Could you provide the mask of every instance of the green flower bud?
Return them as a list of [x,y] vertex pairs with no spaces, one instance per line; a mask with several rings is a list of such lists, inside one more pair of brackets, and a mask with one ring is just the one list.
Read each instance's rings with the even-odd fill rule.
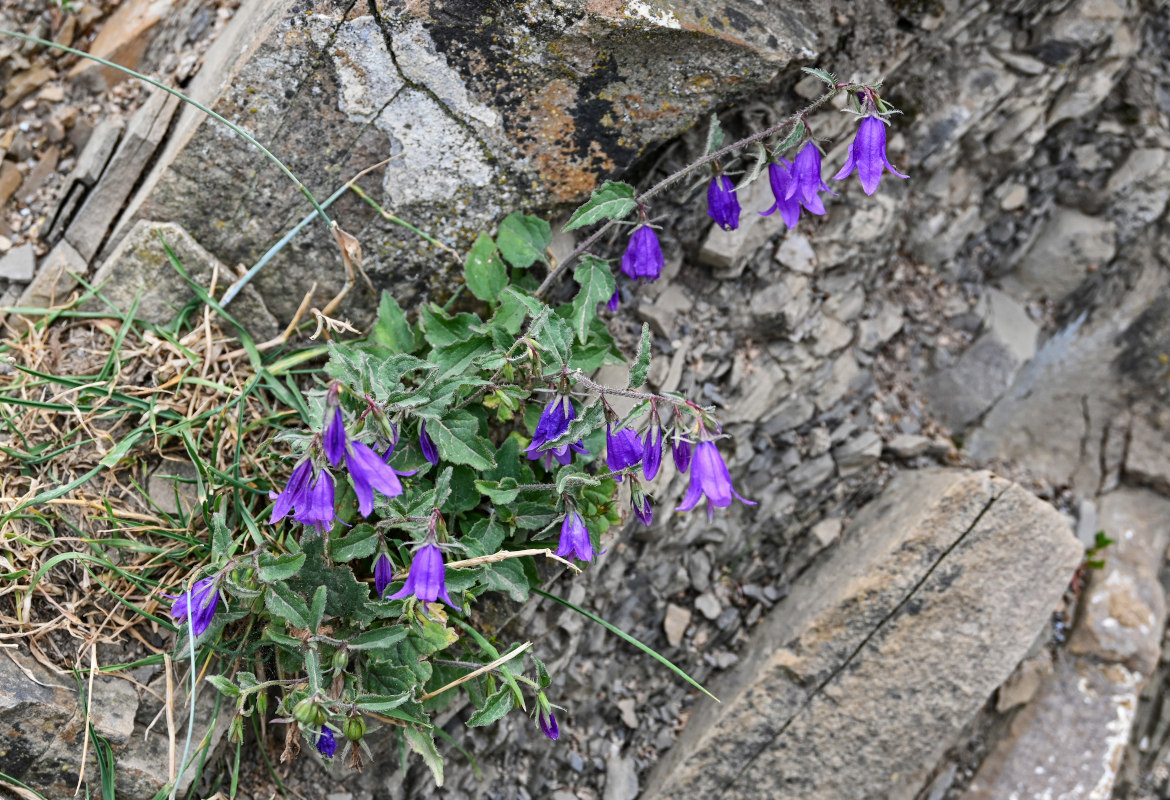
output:
[[364,735],[366,731],[366,724],[363,717],[359,716],[352,716],[346,719],[343,725],[343,732],[346,738],[355,742],[359,741]]
[[229,726],[228,737],[228,741],[233,744],[237,744],[242,741],[243,733],[243,717],[237,714],[232,720]]
[[261,690],[256,693],[255,704],[256,710],[262,715],[267,714],[268,704],[268,696],[266,690]]
[[336,672],[340,672],[345,670],[349,662],[348,650],[345,647],[335,650],[332,659],[332,669]]
[[311,698],[304,698],[296,704],[293,710],[293,717],[299,722],[304,725],[318,725],[322,724],[327,716],[322,708]]

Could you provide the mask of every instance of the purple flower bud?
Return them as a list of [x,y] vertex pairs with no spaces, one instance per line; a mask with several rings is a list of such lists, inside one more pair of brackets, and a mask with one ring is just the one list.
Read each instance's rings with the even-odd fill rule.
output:
[[783,221],[790,230],[797,225],[800,215],[800,204],[797,198],[788,194],[789,190],[794,184],[791,171],[792,163],[782,158],[777,162],[770,163],[768,168],[769,180],[775,199],[774,205],[760,215],[768,216],[779,210]]
[[337,466],[345,456],[347,441],[342,412],[339,406],[334,406],[332,419],[326,426],[323,437],[323,446],[325,454],[331,466]]
[[661,275],[664,259],[658,239],[653,229],[647,225],[641,225],[634,230],[630,237],[627,248],[622,258],[621,270],[634,281],[644,277],[649,281],[654,281]]
[[556,741],[559,737],[559,729],[557,721],[551,709],[545,710],[542,706],[538,710],[538,724],[543,734],[551,740]]
[[643,454],[643,475],[647,481],[653,481],[660,469],[663,447],[663,431],[660,425],[654,424],[646,431],[642,444]]
[[797,155],[792,172],[793,179],[789,184],[785,194],[786,199],[796,198],[805,209],[812,213],[820,215],[827,213],[818,192],[825,191],[835,195],[824,182],[821,173],[821,155],[816,145],[810,139]]
[[316,746],[319,752],[325,757],[330,759],[334,757],[337,747],[335,737],[331,729],[327,728],[323,728],[317,739]]
[[834,176],[834,180],[844,180],[856,169],[865,193],[870,196],[877,190],[882,176],[883,166],[893,175],[904,179],[910,177],[897,171],[890,163],[886,154],[886,138],[885,125],[879,117],[869,116],[862,120],[856,135],[850,146],[847,161],[840,171]]
[[420,445],[423,454],[427,461],[432,464],[436,464],[440,461],[436,446],[431,438],[426,431],[426,424],[424,420],[420,425],[419,437]]
[[406,581],[401,591],[390,596],[390,599],[402,599],[412,594],[421,601],[432,602],[440,599],[452,608],[461,609],[449,598],[445,585],[445,567],[441,551],[436,544],[427,543],[417,550]]
[[348,466],[353,486],[359,502],[359,511],[363,517],[369,516],[373,509],[373,489],[377,489],[388,498],[402,495],[403,489],[397,472],[373,450],[362,442],[354,441],[350,444],[352,449],[348,461]]
[[647,495],[641,493],[640,497],[633,497],[632,502],[633,508],[636,516],[644,525],[649,526],[653,524],[653,511],[651,506],[650,499]]
[[528,460],[542,460],[545,468],[551,471],[553,458],[563,466],[569,464],[572,457],[571,453],[589,454],[580,441],[574,443],[544,450],[533,450],[530,446],[526,451]]
[[690,465],[692,450],[691,443],[685,439],[681,437],[676,429],[672,446],[672,455],[677,470],[681,473],[685,473]]
[[317,479],[305,493],[303,501],[299,505],[293,518],[298,522],[307,526],[318,526],[326,531],[331,531],[335,517],[335,500],[334,483],[332,477],[328,471],[322,469],[318,475]]
[[606,457],[607,463],[611,471],[615,473],[635,465],[641,461],[643,456],[642,447],[636,434],[630,428],[623,428],[616,432],[612,432],[611,426],[607,422],[606,443],[607,450]]
[[170,612],[172,619],[182,622],[190,616],[190,625],[193,635],[197,637],[205,632],[210,625],[219,601],[219,595],[215,585],[215,577],[211,576],[195,582],[191,589],[176,596],[162,595],[174,600]]
[[708,516],[713,518],[713,507],[725,508],[729,506],[733,495],[748,505],[756,505],[753,501],[746,500],[732,489],[729,473],[721,455],[713,442],[705,441],[695,445],[694,461],[690,482],[683,504],[676,509],[687,512],[693,508],[705,494],[708,501]]
[[594,553],[589,533],[580,515],[574,510],[570,510],[566,515],[563,521],[556,555],[563,557],[572,556],[583,561],[592,561]]
[[309,458],[304,458],[294,469],[286,486],[281,493],[273,498],[275,502],[269,524],[274,524],[288,515],[305,500],[305,495],[308,485],[313,473],[313,464]]
[[619,306],[620,298],[618,290],[615,288],[613,296],[607,301],[606,306],[608,310],[612,312],[617,310]]
[[376,561],[374,571],[375,586],[378,597],[382,598],[393,577],[393,564],[385,553],[381,553]]
[[738,228],[740,211],[740,205],[737,198],[734,185],[729,176],[720,174],[714,177],[708,187],[708,214],[724,231],[731,231]]

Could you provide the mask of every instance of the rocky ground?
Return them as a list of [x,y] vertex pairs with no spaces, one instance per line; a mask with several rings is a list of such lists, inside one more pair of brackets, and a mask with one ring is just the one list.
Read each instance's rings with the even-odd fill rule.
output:
[[[625,287],[610,328],[631,344],[643,320],[656,335],[651,385],[718,406],[730,437],[724,445],[736,487],[758,506],[735,505],[711,519],[667,512],[684,491],[685,475],[662,478],[656,526],[626,530],[586,575],[553,586],[711,683],[726,702],[715,710],[650,661],[566,609],[530,604],[504,634],[532,640],[556,676],[553,700],[566,708],[555,745],[519,714],[485,730],[467,731],[453,708],[447,729],[476,757],[479,772],[451,751],[443,797],[633,798],[677,796],[699,784],[716,796],[913,798],[1170,797],[1170,730],[1163,713],[1170,685],[1163,648],[1170,484],[1168,235],[1163,224],[1170,193],[1170,12],[1136,0],[1071,0],[1065,2],[870,4],[833,8],[840,35],[817,41],[818,62],[849,78],[884,74],[892,101],[906,112],[891,128],[890,158],[911,180],[886,177],[872,198],[847,180],[824,218],[805,217],[794,232],[755,214],[772,204],[764,181],[746,191],[742,229],[733,235],[709,227],[701,187],[678,190],[654,203],[668,259],[662,281]],[[377,766],[357,776],[308,754],[283,774],[295,793],[337,799],[433,796],[429,772]],[[762,93],[723,109],[731,136],[774,121],[816,92],[815,81],[790,68]],[[9,241],[40,241],[68,170],[63,160],[39,180],[44,203],[6,206]],[[644,152],[626,178],[647,186],[702,152],[703,132],[697,129]],[[5,110],[47,130],[37,146],[76,154],[80,146],[50,139],[55,104],[32,92]],[[849,137],[848,116],[826,112],[810,120],[829,144],[826,163],[841,164]],[[1081,564],[1070,531],[1088,548],[1101,530],[1114,540],[1095,569]],[[263,765],[246,767],[240,797],[268,797],[273,789]],[[41,148],[14,159],[11,145],[4,168],[28,182]],[[683,755],[705,766],[697,777],[687,772]],[[231,14],[225,5],[200,36]]]

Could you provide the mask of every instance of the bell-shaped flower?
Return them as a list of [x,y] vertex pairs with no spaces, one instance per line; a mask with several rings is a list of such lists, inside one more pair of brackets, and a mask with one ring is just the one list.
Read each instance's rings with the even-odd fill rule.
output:
[[615,288],[614,294],[611,297],[606,304],[607,309],[612,312],[618,309],[620,301],[619,291]]
[[[611,425],[607,423],[606,434],[606,458],[610,471],[615,473],[639,463],[643,458],[642,446],[636,434],[629,428],[623,428],[615,433],[612,430]],[[618,480],[622,480],[619,475]]]
[[779,210],[782,219],[789,229],[794,228],[799,221],[800,213],[800,201],[793,195],[789,195],[789,190],[794,184],[792,173],[792,163],[781,157],[778,162],[771,162],[768,167],[769,180],[774,196],[775,202],[771,208],[760,215],[768,216]]
[[568,465],[572,458],[572,453],[589,454],[588,450],[584,448],[582,442],[578,442],[544,450],[533,450],[530,446],[526,451],[528,460],[541,460],[547,470],[552,470],[552,463],[554,459],[562,466]]
[[910,177],[897,171],[890,163],[886,154],[886,138],[885,125],[881,119],[875,116],[868,116],[862,120],[856,135],[849,148],[847,161],[840,171],[834,176],[834,180],[844,180],[856,169],[865,193],[870,196],[878,189],[884,167],[893,175],[904,179]]
[[724,508],[729,506],[733,495],[747,505],[756,505],[738,494],[732,487],[728,470],[715,444],[709,441],[699,442],[695,447],[690,483],[682,505],[677,510],[688,511],[694,508],[703,496],[707,497],[709,518],[713,517],[713,507]]
[[653,511],[651,506],[650,499],[645,493],[635,478],[631,488],[631,504],[635,513],[638,518],[644,525],[649,526],[653,523]]
[[325,757],[330,759],[334,757],[337,747],[335,736],[332,730],[324,726],[317,738],[316,745],[317,750]]
[[360,441],[353,441],[347,463],[352,483],[359,502],[359,511],[363,517],[369,516],[373,509],[373,488],[388,497],[396,497],[404,492],[397,472],[370,447]]
[[323,436],[323,447],[327,460],[331,466],[337,466],[345,456],[348,439],[346,434],[342,412],[340,406],[334,406],[332,417],[325,428]]
[[381,598],[391,583],[393,578],[393,565],[386,553],[382,552],[378,557],[376,561],[374,571],[375,587],[378,597]]
[[557,438],[566,432],[571,421],[575,419],[575,409],[571,401],[563,395],[556,394],[545,407],[538,421],[529,450],[537,450],[542,449],[546,443]]
[[663,431],[660,424],[656,424],[656,417],[646,432],[642,444],[642,455],[643,475],[647,481],[653,481],[660,469],[663,449]]
[[317,526],[329,532],[332,528],[335,517],[335,496],[333,477],[323,468],[319,473],[316,480],[305,492],[303,500],[298,506],[293,518],[298,522],[307,526]]
[[570,510],[566,515],[563,521],[556,555],[562,557],[572,556],[583,561],[592,561],[594,553],[589,533],[580,515],[574,510]]
[[452,608],[461,609],[449,598],[445,584],[445,567],[441,551],[436,544],[428,542],[418,549],[412,562],[407,579],[401,590],[392,595],[388,599],[403,599],[411,595],[424,602],[434,602],[440,599]]
[[796,198],[804,208],[813,214],[824,215],[826,211],[818,192],[826,191],[834,195],[822,178],[821,152],[810,139],[796,156],[792,171],[792,179],[785,193],[786,199]]
[[672,445],[672,455],[677,470],[681,473],[685,473],[689,467],[691,461],[692,451],[691,443],[683,437],[677,429],[675,429]]
[[426,430],[426,424],[424,420],[420,425],[419,436],[419,440],[422,453],[426,460],[433,465],[439,463],[439,455],[435,444],[429,435]]
[[724,230],[729,231],[737,229],[739,224],[740,206],[732,180],[726,174],[720,174],[713,178],[708,187],[708,213],[712,220]]
[[275,502],[269,524],[275,524],[281,519],[287,516],[305,501],[305,497],[313,472],[313,465],[311,459],[305,458],[295,467],[285,488],[277,495],[273,497]]
[[664,257],[655,231],[648,225],[640,225],[631,234],[627,248],[622,258],[621,269],[630,278],[636,280],[643,278],[653,281],[660,277],[664,262]]
[[545,736],[551,740],[556,741],[559,737],[559,727],[555,716],[550,708],[546,710],[544,707],[539,707],[537,715],[538,723],[540,729]]
[[181,622],[190,617],[190,627],[193,635],[197,637],[205,632],[210,625],[219,601],[219,595],[215,583],[215,577],[211,576],[195,582],[191,588],[177,596],[162,595],[174,601],[170,611],[171,618]]

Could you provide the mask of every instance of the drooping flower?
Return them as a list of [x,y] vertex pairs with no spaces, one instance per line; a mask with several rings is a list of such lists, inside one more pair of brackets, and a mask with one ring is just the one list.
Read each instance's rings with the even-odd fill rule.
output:
[[395,497],[402,494],[403,488],[396,471],[373,450],[362,442],[352,441],[348,465],[353,486],[359,502],[359,511],[363,517],[369,516],[373,509],[373,489],[376,489],[388,497]]
[[393,565],[386,553],[381,553],[376,561],[374,571],[375,587],[379,600],[383,596],[386,590],[392,581],[393,575]]
[[441,551],[436,544],[428,542],[418,549],[412,562],[407,579],[403,587],[388,599],[403,599],[412,594],[421,601],[434,602],[439,599],[455,609],[461,608],[449,598],[445,584],[445,567]]
[[316,746],[319,752],[325,757],[330,759],[334,757],[337,747],[336,739],[332,730],[324,726],[316,741]]
[[636,516],[644,525],[649,526],[653,524],[653,512],[649,496],[640,491],[632,493],[631,500],[632,506]]
[[543,734],[551,740],[556,741],[559,737],[559,727],[555,716],[550,708],[546,710],[542,705],[538,710],[537,718],[539,726]]
[[611,472],[615,473],[639,463],[643,458],[642,446],[636,434],[629,428],[623,428],[614,433],[610,424],[607,423],[606,436],[606,460]]
[[739,223],[740,207],[733,182],[727,175],[721,174],[714,177],[708,187],[708,215],[725,231],[737,230]]
[[583,561],[592,561],[594,553],[589,533],[580,515],[574,510],[570,510],[563,521],[556,555],[562,557],[572,556]]
[[815,143],[810,140],[804,146],[796,157],[792,171],[792,178],[785,193],[786,199],[796,198],[804,208],[812,213],[820,215],[827,213],[818,192],[825,191],[835,195],[823,180],[821,170],[822,169],[820,152]]
[[323,448],[330,465],[337,466],[345,456],[347,439],[342,412],[340,406],[335,406],[332,418],[326,426],[323,436]]
[[285,488],[273,498],[275,502],[269,524],[275,524],[281,519],[287,516],[304,501],[304,496],[313,472],[313,465],[311,459],[305,458],[295,467]]
[[318,526],[327,531],[331,531],[335,517],[335,500],[334,483],[332,477],[328,471],[322,469],[319,473],[315,482],[306,490],[294,516],[295,521],[307,526]]
[[864,191],[868,195],[872,195],[878,188],[882,175],[883,167],[896,177],[905,179],[910,176],[898,172],[890,163],[886,154],[886,136],[885,125],[879,117],[869,116],[861,121],[856,136],[850,145],[847,161],[840,171],[834,176],[834,180],[844,180],[856,169]]
[[615,311],[619,308],[620,298],[619,292],[616,288],[611,298],[607,301],[606,306],[609,311]]
[[714,442],[704,441],[695,445],[693,468],[688,489],[682,505],[677,510],[688,511],[694,508],[704,495],[708,501],[708,516],[713,518],[713,507],[724,508],[729,506],[733,495],[748,505],[756,505],[738,494],[732,487],[728,470]]
[[769,181],[775,198],[774,206],[760,214],[767,216],[779,211],[782,219],[788,228],[792,229],[798,224],[800,215],[800,202],[795,196],[788,194],[789,189],[794,183],[791,171],[793,164],[785,159],[780,158],[779,163],[775,162],[768,164]]
[[435,444],[429,435],[426,430],[426,424],[424,420],[420,425],[419,437],[420,445],[423,454],[427,461],[432,464],[437,464],[439,460],[437,448]]
[[660,424],[655,424],[658,418],[655,418],[645,434],[642,444],[643,455],[642,453],[643,475],[647,481],[653,481],[660,469],[663,447],[663,431]]
[[545,407],[538,421],[529,450],[541,450],[547,442],[556,439],[567,431],[570,423],[575,417],[575,409],[571,401],[563,395],[556,394]]
[[526,450],[528,460],[542,460],[545,469],[551,470],[554,459],[563,466],[569,464],[572,457],[571,453],[589,454],[580,441],[574,443],[544,450],[534,450],[530,447]]
[[664,259],[657,235],[649,225],[641,225],[634,230],[630,237],[627,248],[622,258],[621,269],[630,278],[636,280],[643,278],[653,281],[660,277]]
[[672,455],[677,470],[681,473],[685,473],[690,465],[692,452],[691,443],[682,437],[676,428],[674,435],[674,439],[672,443]]
[[215,583],[215,577],[211,576],[195,582],[191,589],[176,596],[163,595],[174,601],[170,611],[172,619],[182,622],[190,616],[190,627],[195,637],[203,634],[209,627],[219,602],[219,596]]

